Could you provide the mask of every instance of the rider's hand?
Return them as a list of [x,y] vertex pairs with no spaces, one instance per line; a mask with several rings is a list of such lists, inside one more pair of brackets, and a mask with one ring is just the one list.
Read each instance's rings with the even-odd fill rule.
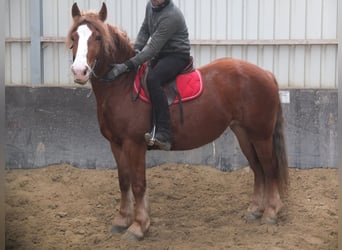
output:
[[123,64],[115,64],[111,65],[114,67],[107,73],[106,78],[108,80],[113,80],[123,73],[126,72],[128,72],[128,68],[126,64],[122,63]]

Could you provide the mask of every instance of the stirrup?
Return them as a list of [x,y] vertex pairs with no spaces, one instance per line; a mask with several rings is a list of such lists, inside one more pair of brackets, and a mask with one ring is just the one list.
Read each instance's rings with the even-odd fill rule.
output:
[[169,151],[171,148],[171,143],[168,141],[162,141],[156,137],[156,126],[153,126],[153,128],[151,132],[149,133],[150,132],[145,133],[144,138],[145,136],[145,140],[148,146],[154,146],[154,145],[158,147],[158,148],[162,150]]

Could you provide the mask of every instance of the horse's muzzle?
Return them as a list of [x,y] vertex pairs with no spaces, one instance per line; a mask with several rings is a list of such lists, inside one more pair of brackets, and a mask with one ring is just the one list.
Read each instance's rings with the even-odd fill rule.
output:
[[73,74],[74,78],[74,82],[82,85],[86,84],[90,77],[91,70],[90,70],[89,66],[79,67],[75,67],[73,64],[71,67],[71,70]]

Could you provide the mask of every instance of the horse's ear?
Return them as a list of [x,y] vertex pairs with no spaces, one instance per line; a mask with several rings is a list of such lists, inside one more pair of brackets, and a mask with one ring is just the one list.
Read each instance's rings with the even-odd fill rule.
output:
[[76,2],[72,5],[72,16],[75,22],[81,15],[81,13],[79,8]]
[[105,3],[103,1],[102,6],[99,12],[99,16],[100,20],[104,22],[106,20],[107,16],[107,8]]

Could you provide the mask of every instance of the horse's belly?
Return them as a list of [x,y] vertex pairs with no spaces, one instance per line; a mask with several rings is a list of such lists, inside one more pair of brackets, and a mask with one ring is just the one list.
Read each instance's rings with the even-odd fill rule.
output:
[[213,141],[221,136],[228,126],[227,122],[223,121],[217,122],[219,121],[211,120],[213,121],[197,122],[193,121],[191,125],[187,126],[180,126],[174,134],[173,149],[176,150],[187,150],[197,148],[207,144]]

